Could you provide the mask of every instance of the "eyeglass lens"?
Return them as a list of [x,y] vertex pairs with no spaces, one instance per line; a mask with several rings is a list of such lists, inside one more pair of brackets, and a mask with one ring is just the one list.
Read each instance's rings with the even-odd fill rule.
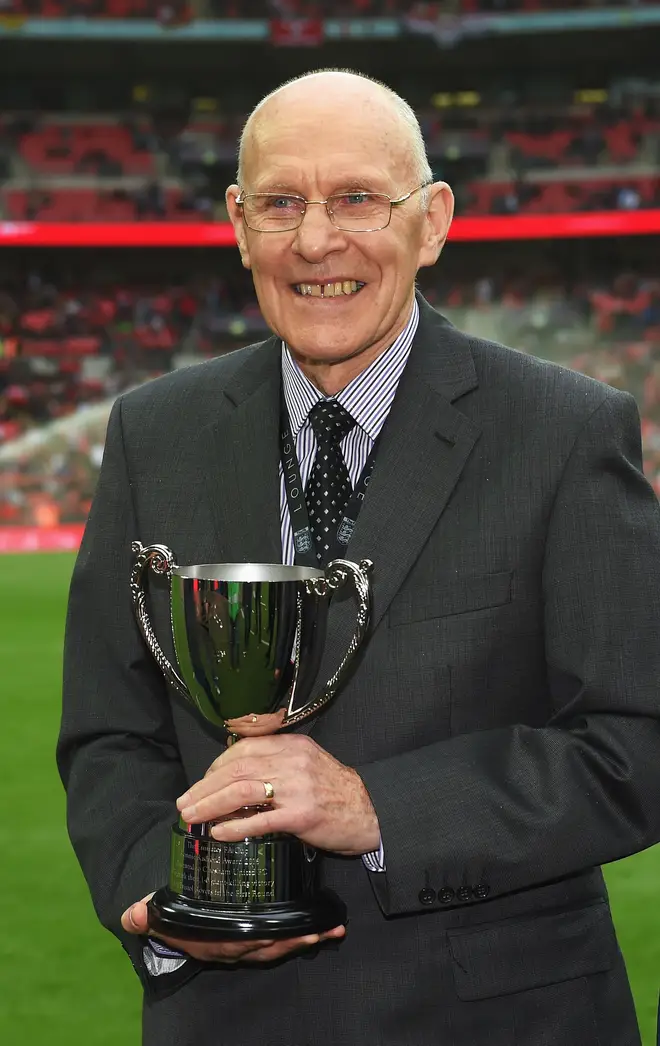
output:
[[[328,198],[327,209],[330,219],[337,227],[347,231],[384,228],[390,221],[390,198],[384,195],[364,192],[332,196]],[[295,229],[301,224],[306,208],[305,201],[300,198],[275,194],[247,195],[244,201],[244,215],[249,226],[258,231],[287,231]]]

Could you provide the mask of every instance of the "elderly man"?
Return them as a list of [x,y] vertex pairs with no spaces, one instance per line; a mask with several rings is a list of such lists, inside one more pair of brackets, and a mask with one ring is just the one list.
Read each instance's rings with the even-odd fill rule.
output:
[[[241,143],[238,181],[226,194],[243,264],[251,270],[260,306],[274,335],[264,343],[164,378],[121,397],[112,414],[101,478],[72,583],[67,635],[64,714],[58,761],[68,790],[70,832],[101,919],[126,948],[145,988],[144,1041],[149,1046],[432,1046],[634,1046],[641,1041],[599,865],[647,847],[660,838],[660,522],[656,498],[640,472],[640,426],[632,397],[568,371],[461,333],[433,311],[415,289],[416,272],[437,262],[452,219],[452,191],[432,178],[415,115],[391,90],[355,74],[325,70],[288,83],[264,100],[249,118]],[[343,692],[308,729],[273,734],[269,716],[229,723],[243,739],[231,747],[168,690],[134,626],[127,589],[132,540],[165,542],[183,562],[294,562],[296,551],[277,439],[282,410],[288,412],[312,521],[318,504],[341,505],[374,469],[345,555],[373,559],[374,608],[367,647]],[[263,781],[273,783],[274,801],[259,814],[218,824],[213,834],[223,840],[284,830],[323,850],[322,880],[348,903],[349,924],[300,939],[213,944],[162,938],[148,931],[145,898],[167,880],[169,831],[178,808],[189,823],[221,818],[263,798]],[[340,650],[351,629],[351,600],[337,600],[330,606],[330,653]],[[318,561],[333,553],[336,521],[315,534]]]

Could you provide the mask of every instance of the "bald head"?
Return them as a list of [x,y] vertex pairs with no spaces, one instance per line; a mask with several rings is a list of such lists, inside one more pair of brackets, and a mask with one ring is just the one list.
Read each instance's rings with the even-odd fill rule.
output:
[[329,69],[306,74],[287,82],[265,97],[250,114],[240,139],[237,180],[241,187],[246,186],[253,173],[260,153],[280,127],[286,127],[307,115],[319,125],[335,125],[342,122],[348,114],[360,113],[372,133],[375,129],[391,155],[393,165],[401,168],[403,178],[410,177],[419,184],[432,180],[432,173],[426,154],[425,144],[416,115],[407,102],[387,86],[366,76],[351,71]]
[[308,377],[331,396],[396,340],[413,313],[418,268],[435,264],[447,236],[453,211],[453,196],[446,182],[433,182],[418,121],[406,102],[385,86],[358,74],[340,70],[324,70],[292,80],[261,101],[248,120],[242,137],[238,183],[227,187],[226,201],[243,264],[252,274],[260,308],[269,328],[285,342]]

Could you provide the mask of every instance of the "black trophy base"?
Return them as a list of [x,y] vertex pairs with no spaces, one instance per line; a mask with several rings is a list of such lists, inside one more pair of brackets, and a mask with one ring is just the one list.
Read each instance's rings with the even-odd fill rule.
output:
[[293,901],[263,904],[247,904],[243,905],[193,901],[175,893],[167,886],[157,891],[148,904],[148,920],[150,928],[163,935],[182,940],[211,941],[230,941],[290,938],[325,932],[347,922],[347,910],[343,901],[331,890],[321,889],[308,896]]

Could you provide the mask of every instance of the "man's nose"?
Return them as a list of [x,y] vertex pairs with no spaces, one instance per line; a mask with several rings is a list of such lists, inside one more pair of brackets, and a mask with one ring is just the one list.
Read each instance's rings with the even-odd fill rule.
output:
[[298,227],[295,244],[299,252],[306,257],[316,257],[324,254],[333,249],[337,249],[341,244],[344,234],[333,225],[326,208],[325,204],[312,202],[308,204],[300,226]]

